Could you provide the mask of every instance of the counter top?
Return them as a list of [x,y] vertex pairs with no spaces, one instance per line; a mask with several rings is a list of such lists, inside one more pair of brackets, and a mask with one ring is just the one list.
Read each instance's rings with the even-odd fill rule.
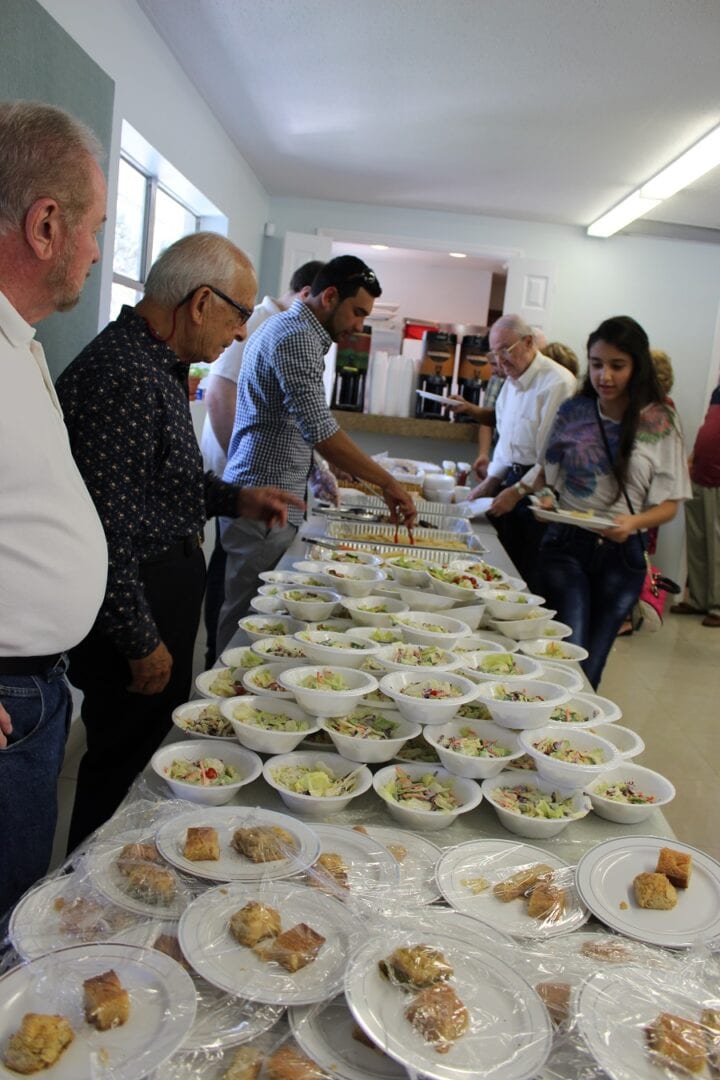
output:
[[342,429],[348,432],[363,432],[399,436],[435,439],[441,441],[451,441],[474,444],[477,440],[477,427],[474,423],[419,419],[412,417],[400,417],[384,416],[340,410],[335,410],[331,413]]

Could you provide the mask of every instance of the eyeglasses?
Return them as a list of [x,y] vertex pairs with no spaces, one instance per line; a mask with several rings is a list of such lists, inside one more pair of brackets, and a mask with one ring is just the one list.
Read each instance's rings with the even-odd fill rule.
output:
[[524,338],[520,338],[510,346],[501,346],[497,349],[491,351],[486,355],[497,363],[508,356],[512,351]]
[[253,314],[253,309],[248,308],[238,303],[223,292],[210,284],[203,284],[195,287],[180,303],[179,307],[188,302],[199,288],[207,288],[213,293],[232,307],[238,314],[238,324],[244,326]]

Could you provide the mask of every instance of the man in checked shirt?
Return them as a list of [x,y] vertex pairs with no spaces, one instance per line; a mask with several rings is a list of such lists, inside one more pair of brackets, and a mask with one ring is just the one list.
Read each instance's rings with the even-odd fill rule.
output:
[[[308,298],[295,301],[289,310],[266,321],[248,342],[238,384],[237,409],[224,480],[251,486],[268,484],[291,491],[298,499],[304,496],[314,448],[334,466],[380,487],[393,521],[399,520],[412,527],[417,512],[410,496],[391,476],[366,454],[339,428],[326,403],[323,379],[325,353],[346,332],[360,332],[382,290],[373,271],[355,256],[341,256],[329,261],[315,278]],[[303,514],[291,507],[286,525],[269,527],[261,522],[221,519],[221,540],[227,554],[224,604],[220,614],[217,638],[218,652],[226,647],[257,588],[257,574],[274,566],[293,540]]]
[[82,715],[89,747],[81,763],[70,831],[70,850],[111,815],[170,728],[172,710],[190,696],[193,651],[205,584],[205,564],[200,542],[207,515],[250,516],[268,527],[285,525],[289,504],[301,511],[304,502],[286,491],[263,486],[231,485],[204,471],[188,404],[187,377],[190,363],[214,361],[234,340],[243,340],[255,297],[256,277],[248,257],[223,236],[201,231],[175,242],[156,260],[148,275],[144,297],[134,308],[126,306],[64,371],[56,384],[75,459],[105,529],[109,556],[107,591],[95,623],[87,637],[70,652],[69,679],[84,692]]

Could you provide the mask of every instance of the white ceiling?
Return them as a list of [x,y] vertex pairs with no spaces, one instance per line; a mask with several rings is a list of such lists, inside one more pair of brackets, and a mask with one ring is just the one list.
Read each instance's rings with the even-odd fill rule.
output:
[[[307,197],[402,207],[508,216],[585,226],[720,122],[720,0],[138,0],[270,195]],[[720,230],[720,168],[661,205],[649,217],[662,222]]]

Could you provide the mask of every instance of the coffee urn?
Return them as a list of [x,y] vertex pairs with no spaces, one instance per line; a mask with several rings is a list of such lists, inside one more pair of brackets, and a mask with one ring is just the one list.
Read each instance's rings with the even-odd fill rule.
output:
[[[489,349],[489,339],[487,335],[466,335],[462,338],[458,371],[458,394],[474,404],[480,405],[484,384],[489,376],[490,372],[487,356]],[[472,418],[465,414],[458,414],[455,419],[460,422],[472,422]]]
[[343,335],[338,343],[335,369],[335,378],[331,405],[332,409],[362,412],[364,407],[365,387],[367,376],[371,343],[371,331],[369,327],[364,327],[362,332]]
[[[450,394],[454,370],[457,341],[457,334],[440,331],[429,331],[424,335],[423,352],[418,380],[418,389],[445,397]],[[450,420],[449,411],[439,403],[422,397],[418,394],[416,405],[416,417],[426,419]]]

